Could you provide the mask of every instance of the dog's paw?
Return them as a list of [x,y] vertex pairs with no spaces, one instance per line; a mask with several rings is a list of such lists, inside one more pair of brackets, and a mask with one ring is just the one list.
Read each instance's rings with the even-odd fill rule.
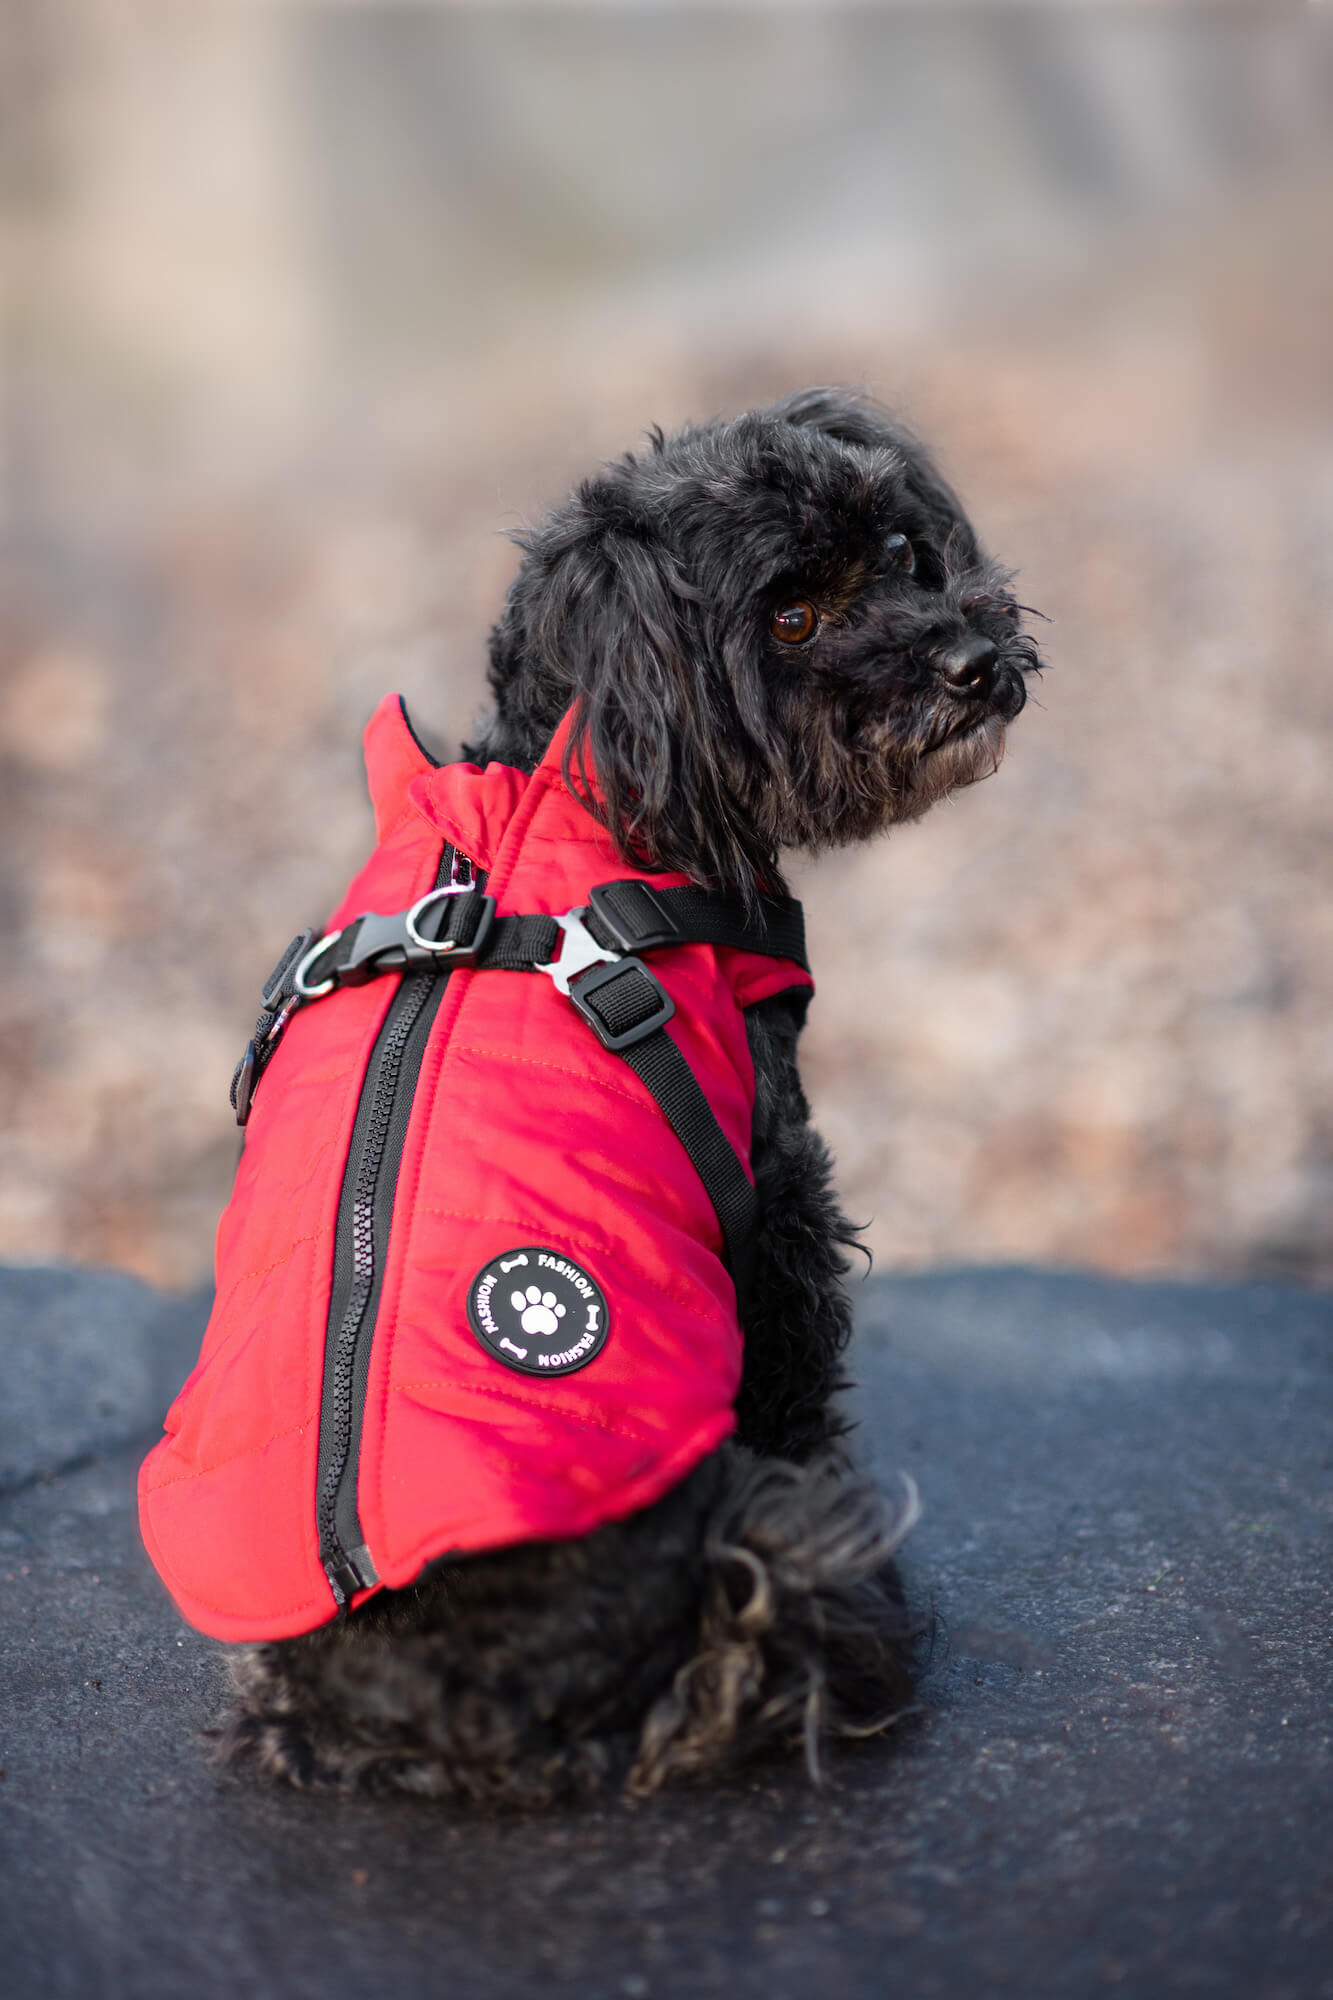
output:
[[524,1291],[514,1290],[511,1295],[511,1305],[521,1316],[522,1332],[532,1335],[549,1336],[557,1331],[560,1318],[565,1316],[566,1306],[559,1302],[553,1292],[542,1292],[533,1284]]

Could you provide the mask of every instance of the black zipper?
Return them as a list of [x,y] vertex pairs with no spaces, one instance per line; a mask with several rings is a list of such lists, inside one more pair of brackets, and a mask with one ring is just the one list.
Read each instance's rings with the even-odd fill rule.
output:
[[[367,1382],[400,1163],[425,1047],[448,980],[448,971],[425,970],[403,978],[382,1024],[363,1083],[341,1192],[334,1243],[332,1288],[327,1328],[316,1490],[320,1556],[339,1611],[345,1610],[354,1592],[379,1580],[358,1518],[357,1479]],[[455,866],[470,880],[471,864],[446,845],[435,886],[450,882]]]

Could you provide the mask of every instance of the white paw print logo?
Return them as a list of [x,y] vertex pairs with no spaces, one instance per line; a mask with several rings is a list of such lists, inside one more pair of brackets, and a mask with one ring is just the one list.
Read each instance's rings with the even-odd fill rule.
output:
[[512,1292],[510,1302],[514,1310],[520,1314],[523,1333],[531,1335],[552,1335],[558,1330],[559,1319],[565,1316],[566,1308],[551,1291],[542,1292],[536,1285],[529,1285],[526,1292],[516,1289]]

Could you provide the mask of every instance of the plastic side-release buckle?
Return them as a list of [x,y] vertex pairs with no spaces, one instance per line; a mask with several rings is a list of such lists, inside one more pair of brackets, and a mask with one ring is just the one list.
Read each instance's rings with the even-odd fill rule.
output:
[[[358,986],[385,972],[435,965],[448,958],[452,964],[473,962],[486,945],[495,917],[496,899],[479,893],[470,883],[450,884],[430,890],[407,910],[391,913],[364,912],[342,929],[330,933],[305,952],[293,975],[294,988],[303,1000],[319,999],[337,987]],[[449,907],[442,935],[431,936],[421,927],[426,917],[453,898],[468,898],[468,902]],[[323,956],[334,953],[321,980],[311,977]]]

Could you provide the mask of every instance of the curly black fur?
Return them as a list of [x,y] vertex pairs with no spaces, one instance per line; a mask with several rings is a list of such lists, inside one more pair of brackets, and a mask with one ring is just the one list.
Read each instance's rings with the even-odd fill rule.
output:
[[912,1490],[895,1518],[872,1489],[827,1460],[801,1470],[727,1444],[652,1508],[576,1542],[518,1547],[466,1562],[440,1565],[412,1591],[381,1593],[343,1625],[329,1625],[305,1638],[240,1650],[232,1669],[236,1701],[222,1733],[221,1756],[297,1785],[322,1784],[527,1808],[594,1791],[610,1779],[639,1794],[785,1737],[805,1741],[813,1764],[824,1731],[855,1733],[892,1719],[910,1695],[901,1653],[904,1620],[889,1557],[915,1511]]
[[[822,1733],[864,1734],[908,1701],[908,1628],[889,1557],[913,1517],[913,1493],[894,1513],[841,1456],[836,1398],[851,1324],[841,1253],[856,1237],[834,1194],[828,1153],[811,1127],[795,1061],[802,1012],[782,997],[752,1009],[747,1020],[757,1088],[752,1154],[762,1213],[735,1441],[715,1453],[654,1507],[573,1543],[533,1545],[438,1565],[411,1591],[382,1593],[350,1619],[302,1638],[240,1651],[221,1755],[287,1780],[531,1806],[615,1781],[639,1793],[780,1740],[802,1740],[813,1769]],[[920,446],[865,400],[815,389],[768,409],[663,437],[588,481],[520,542],[525,556],[490,645],[493,706],[468,754],[533,769],[565,709],[577,704],[566,773],[629,857],[747,895],[781,884],[781,852],[863,839],[995,769],[1037,656],[1002,571],[984,557],[957,501]],[[795,603],[812,607],[813,630],[796,644],[774,635],[774,614]]]

